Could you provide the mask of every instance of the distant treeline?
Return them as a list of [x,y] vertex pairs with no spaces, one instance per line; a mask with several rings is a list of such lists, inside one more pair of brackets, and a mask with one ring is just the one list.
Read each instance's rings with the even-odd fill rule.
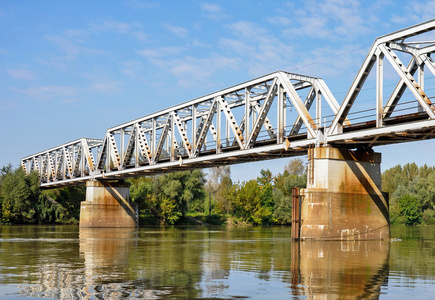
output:
[[382,175],[382,187],[383,191],[388,192],[390,201],[390,220],[392,224],[404,224],[408,225],[427,224],[435,224],[435,167],[430,167],[426,165],[420,167],[413,163],[402,166],[398,165],[385,171]]
[[[209,169],[207,176],[202,170],[185,171],[161,175],[129,179],[131,200],[138,204],[141,224],[187,224],[194,218],[210,224],[221,224],[227,221],[234,223],[265,224],[291,224],[291,196],[292,186],[305,187],[307,178],[304,164],[301,159],[292,159],[284,168],[284,172],[274,176],[269,170],[262,170],[256,180],[244,182],[232,182],[229,166]],[[85,200],[85,187],[81,186],[47,190],[40,190],[37,172],[26,176],[21,168],[14,169],[9,165],[0,169],[0,223],[7,224],[78,224],[81,201]],[[409,225],[426,224],[435,224],[435,168],[426,166],[420,167],[414,164],[408,164],[387,169],[382,175],[383,190],[390,194],[390,219],[392,224],[405,224]]]

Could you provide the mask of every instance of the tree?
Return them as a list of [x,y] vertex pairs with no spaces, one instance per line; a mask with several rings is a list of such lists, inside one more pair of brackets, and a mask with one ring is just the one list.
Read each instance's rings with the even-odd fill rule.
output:
[[2,168],[1,183],[2,205],[2,222],[7,223],[33,223],[37,220],[36,211],[40,192],[39,187],[39,178],[37,173],[33,171],[30,175],[26,175],[22,168],[19,168],[14,171],[7,167],[6,169]]
[[405,218],[405,224],[408,225],[415,225],[420,224],[421,220],[421,205],[416,197],[411,196],[409,194],[402,196],[399,200],[399,208],[401,212],[401,213]]
[[419,167],[414,163],[402,166],[398,165],[385,171],[382,175],[382,189],[390,194],[390,219],[391,223],[403,223],[408,225],[415,224],[422,222],[426,224],[433,224],[435,221],[434,213],[435,203],[435,169],[426,165]]
[[224,213],[228,214],[231,212],[232,208],[232,202],[235,196],[236,191],[236,187],[233,183],[230,177],[224,177],[219,185],[216,193],[215,198],[216,203],[215,208],[216,213]]
[[[207,204],[207,206],[211,204],[219,212],[228,211],[228,207],[229,208],[227,199],[223,195],[223,191],[227,189],[228,184],[232,185],[231,177],[231,171],[230,166],[223,166],[219,167],[210,168],[207,177],[207,181],[205,185],[205,190],[209,197],[213,198],[213,203]],[[207,207],[209,211],[212,208]]]
[[269,222],[272,215],[271,209],[265,205],[264,200],[265,198],[261,190],[260,186],[256,180],[251,180],[238,185],[236,185],[235,196],[232,202],[232,206],[234,215],[249,223],[260,224]]
[[284,171],[287,171],[290,175],[294,175],[299,176],[303,175],[306,173],[306,169],[302,160],[303,159],[297,158],[290,160],[286,166],[284,167]]
[[278,223],[283,224],[290,224],[292,216],[292,187],[306,188],[307,179],[306,175],[292,175],[286,171],[284,174],[280,174],[275,177],[275,182],[274,197],[275,201],[274,212],[274,217]]

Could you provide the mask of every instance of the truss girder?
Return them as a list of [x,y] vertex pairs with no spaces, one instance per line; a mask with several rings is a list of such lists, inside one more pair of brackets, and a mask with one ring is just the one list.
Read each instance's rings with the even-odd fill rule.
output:
[[[435,30],[435,19],[377,38],[374,42],[341,105],[336,100],[324,81],[319,78],[279,71],[210,94],[108,129],[104,140],[82,139],[24,158],[20,164],[26,172],[38,171],[43,184],[73,182],[88,179],[126,177],[138,174],[156,174],[167,171],[180,170],[268,158],[300,154],[313,145],[339,144],[354,147],[363,145],[367,147],[426,138],[435,138],[435,107],[425,86],[425,68],[435,76],[435,64],[430,56],[435,50],[435,41],[417,41],[423,33]],[[350,124],[349,113],[374,68],[376,80],[376,100],[371,110],[376,110],[374,117],[366,122]],[[391,65],[398,81],[384,106],[384,62]],[[415,99],[408,102],[419,112],[402,117],[397,108],[406,91],[410,91]],[[323,107],[332,113],[332,119],[322,121]],[[96,164],[92,157],[98,153]]]
[[[406,88],[413,94],[419,104],[430,119],[435,118],[435,110],[434,106],[425,92],[423,86],[423,80],[422,71],[425,66],[435,75],[435,66],[429,55],[435,51],[435,41],[418,41],[418,36],[424,33],[435,30],[435,20],[431,20],[426,22],[385,35],[376,39],[364,61],[339,110],[327,130],[327,135],[339,134],[343,132],[343,125],[349,125],[344,122],[348,114],[372,69],[377,63],[377,74],[376,83],[377,89],[377,102],[376,106],[377,112],[376,123],[378,127],[385,126],[383,119],[390,117]],[[383,61],[384,57],[386,58],[400,78],[399,82],[390,97],[385,106],[382,104],[383,92]],[[410,59],[406,67],[394,50],[409,55]],[[419,69],[419,80],[414,79],[414,75]],[[406,39],[413,37],[413,41],[406,41]]]
[[21,165],[27,173],[34,171],[38,172],[42,181],[47,182],[58,182],[88,175],[97,169],[94,160],[92,152],[98,152],[102,144],[102,140],[82,138],[66,144],[26,157],[21,160]]
[[[180,161],[180,165],[210,154],[218,155],[223,151],[247,151],[259,146],[272,144],[283,150],[286,137],[284,128],[291,126],[296,120],[286,117],[286,111],[294,107],[299,113],[298,117],[305,126],[307,138],[313,138],[318,127],[309,113],[310,107],[302,102],[299,93],[308,88],[323,93],[326,101],[333,111],[337,110],[338,104],[322,80],[318,78],[279,71],[194,100],[130,122],[111,128],[106,132],[105,139],[95,142],[90,139],[65,145],[49,155],[32,160],[32,164],[24,163],[28,170],[42,164],[43,182],[70,180],[78,180],[91,174],[107,177],[116,172],[146,168],[155,168],[170,161]],[[98,152],[98,158],[95,164],[93,155]],[[98,151],[92,151],[92,147],[97,147]],[[280,137],[276,134],[280,129]]]

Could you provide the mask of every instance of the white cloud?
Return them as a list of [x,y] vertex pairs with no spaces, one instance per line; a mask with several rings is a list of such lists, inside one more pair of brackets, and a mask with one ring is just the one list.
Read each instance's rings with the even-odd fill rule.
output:
[[136,31],[132,33],[133,35],[134,36],[140,41],[144,42],[149,40],[149,34],[146,33],[142,31]]
[[277,36],[263,28],[251,22],[241,21],[228,25],[228,27],[235,38],[221,38],[219,41],[219,46],[226,51],[228,56],[239,56],[239,68],[244,68],[252,76],[257,76],[275,71],[281,69],[291,61],[294,50],[292,46],[287,39],[283,39]]
[[90,24],[90,29],[91,31],[102,32],[109,31],[124,34],[122,33],[127,33],[131,30],[133,26],[129,23],[121,22],[113,20],[105,20],[98,24],[94,23]]
[[121,72],[127,75],[137,79],[141,79],[141,75],[143,74],[144,70],[143,62],[141,61],[136,60],[132,60],[130,61],[126,61],[122,63],[122,70]]
[[134,0],[130,0],[125,3],[128,7],[129,7],[133,9],[151,9],[156,8],[160,6],[160,3],[156,2],[144,1]]
[[210,3],[202,3],[200,6],[202,10],[211,13],[218,13],[222,11],[221,7],[216,4]]
[[431,0],[429,1],[410,1],[405,4],[404,10],[406,11],[406,15],[399,15],[393,14],[391,21],[398,24],[407,24],[411,25],[410,23],[421,23],[435,18],[435,12],[433,8],[435,7],[435,0]]
[[374,18],[370,12],[369,6],[363,6],[361,2],[357,0],[312,0],[305,2],[305,5],[294,12],[295,21],[298,25],[290,27],[283,32],[286,34],[296,36],[302,36],[312,38],[330,39],[347,38],[354,39],[367,33],[370,29],[371,20]]
[[110,81],[106,81],[104,82],[97,82],[92,84],[90,88],[91,91],[97,92],[103,94],[110,94],[114,93],[118,91],[121,84],[118,82]]
[[94,49],[84,46],[85,42],[81,37],[79,38],[69,37],[64,35],[58,34],[57,34],[44,37],[49,41],[57,46],[65,53],[66,57],[62,57],[61,60],[67,59],[70,60],[74,59],[81,55],[88,54],[100,54],[104,52],[102,50]]
[[274,16],[276,17],[272,17],[268,18],[268,21],[272,24],[280,26],[288,26],[292,24],[292,20],[286,17],[280,16]]
[[150,59],[150,62],[169,73],[177,77],[177,85],[184,87],[190,87],[195,85],[195,84],[207,82],[211,77],[215,75],[217,71],[224,69],[228,72],[233,69],[238,65],[237,59],[223,56],[216,54],[209,58],[201,58],[188,56],[178,59]]
[[179,26],[174,26],[167,24],[166,23],[165,27],[167,30],[176,35],[180,37],[186,37],[188,33],[188,30],[186,28]]
[[201,3],[200,6],[200,8],[203,12],[207,18],[214,20],[220,20],[228,17],[224,14],[224,13],[222,8],[219,5],[211,3]]
[[183,47],[174,46],[170,46],[168,47],[164,47],[148,49],[144,49],[135,52],[147,58],[153,58],[177,55],[184,51],[186,49]]
[[33,100],[40,101],[45,101],[54,99],[57,100],[60,98],[68,98],[77,95],[80,89],[70,86],[47,85],[49,86],[38,86],[30,87],[24,90],[15,90],[23,93]]
[[33,80],[37,78],[36,74],[33,71],[25,69],[16,69],[12,70],[7,70],[7,72],[12,78],[20,80]]

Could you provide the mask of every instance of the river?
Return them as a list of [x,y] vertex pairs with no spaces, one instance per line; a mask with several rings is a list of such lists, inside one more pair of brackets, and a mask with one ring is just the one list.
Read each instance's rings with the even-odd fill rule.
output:
[[419,227],[392,227],[392,241],[319,242],[315,241],[293,242],[290,237],[291,227],[208,227],[204,226],[168,227],[144,227],[137,230],[127,229],[85,229],[74,226],[0,226],[0,299],[191,299],[411,299],[435,299],[435,226]]

